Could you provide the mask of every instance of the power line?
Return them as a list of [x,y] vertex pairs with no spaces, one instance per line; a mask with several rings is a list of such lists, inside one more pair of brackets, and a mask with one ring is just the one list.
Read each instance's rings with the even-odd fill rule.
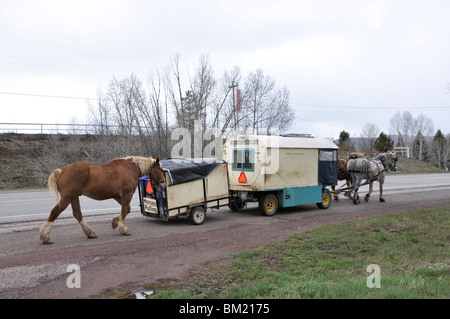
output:
[[52,95],[32,94],[25,93],[11,92],[4,92],[0,91],[0,94],[9,95],[26,96],[35,97],[54,98],[66,99],[83,100],[99,100],[96,98],[79,97],[61,96]]
[[404,107],[386,107],[354,106],[332,105],[313,104],[305,103],[292,102],[292,104],[307,106],[318,107],[338,108],[345,109],[366,109],[370,108],[376,110],[410,110],[429,109],[450,109],[450,106],[426,106]]
[[[345,109],[357,109],[362,110],[362,109],[387,110],[407,110],[440,109],[450,109],[450,106],[426,106],[404,107],[379,107],[357,106],[331,105],[305,103],[291,102],[292,104],[305,106],[318,107],[334,108]],[[0,94],[9,95],[26,96],[33,97],[56,98],[64,99],[85,100],[92,100],[97,101],[100,99],[94,98],[84,97],[62,96],[53,95],[35,94],[15,92],[8,92],[0,91]]]

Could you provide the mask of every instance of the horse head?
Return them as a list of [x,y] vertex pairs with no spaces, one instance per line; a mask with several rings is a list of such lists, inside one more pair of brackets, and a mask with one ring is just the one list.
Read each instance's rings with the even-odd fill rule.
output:
[[161,165],[159,157],[157,157],[152,164],[149,176],[154,185],[159,188],[161,187],[165,187],[165,180],[164,171]]
[[389,152],[391,151],[387,152],[385,156],[386,156],[386,160],[390,170],[394,172],[398,171],[397,170],[397,164],[398,158],[395,152]]
[[390,152],[383,153],[377,156],[376,158],[381,161],[386,171],[389,167],[389,169],[394,172],[397,170],[397,163],[398,159],[396,153],[392,152],[388,151]]
[[347,167],[347,162],[348,161],[339,159],[338,162],[338,180],[349,180],[350,178],[350,176]]

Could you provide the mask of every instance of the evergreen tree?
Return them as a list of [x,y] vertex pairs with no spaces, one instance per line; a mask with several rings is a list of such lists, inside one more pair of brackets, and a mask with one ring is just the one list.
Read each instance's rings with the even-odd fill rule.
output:
[[349,150],[352,148],[350,137],[350,134],[344,130],[340,133],[339,138],[339,145],[342,149]]
[[381,132],[379,136],[376,140],[374,144],[374,147],[376,151],[381,152],[386,152],[392,150],[394,146],[394,142],[392,139],[382,132]]
[[447,141],[445,137],[439,129],[434,136],[430,150],[430,157],[429,162],[433,165],[442,169],[446,169],[446,164],[448,160],[448,146]]

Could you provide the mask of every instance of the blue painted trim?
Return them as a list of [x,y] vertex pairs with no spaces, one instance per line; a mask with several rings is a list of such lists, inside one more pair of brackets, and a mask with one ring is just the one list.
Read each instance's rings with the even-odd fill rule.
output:
[[299,187],[287,188],[283,189],[281,200],[281,204],[280,206],[284,207],[288,207],[302,205],[318,203],[322,201],[322,185],[315,186],[311,186]]

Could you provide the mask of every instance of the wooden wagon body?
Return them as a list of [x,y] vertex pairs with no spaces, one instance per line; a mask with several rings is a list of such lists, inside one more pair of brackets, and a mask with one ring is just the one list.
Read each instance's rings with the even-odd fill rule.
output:
[[222,206],[228,205],[229,201],[227,166],[225,162],[212,159],[172,159],[170,160],[162,160],[161,164],[164,170],[166,185],[166,189],[157,189],[152,185],[147,177],[141,178],[139,184],[139,193],[141,204],[141,213],[146,216],[151,217],[157,217],[166,220],[183,216],[188,216],[193,224],[202,224],[205,218],[207,209],[218,208]]

